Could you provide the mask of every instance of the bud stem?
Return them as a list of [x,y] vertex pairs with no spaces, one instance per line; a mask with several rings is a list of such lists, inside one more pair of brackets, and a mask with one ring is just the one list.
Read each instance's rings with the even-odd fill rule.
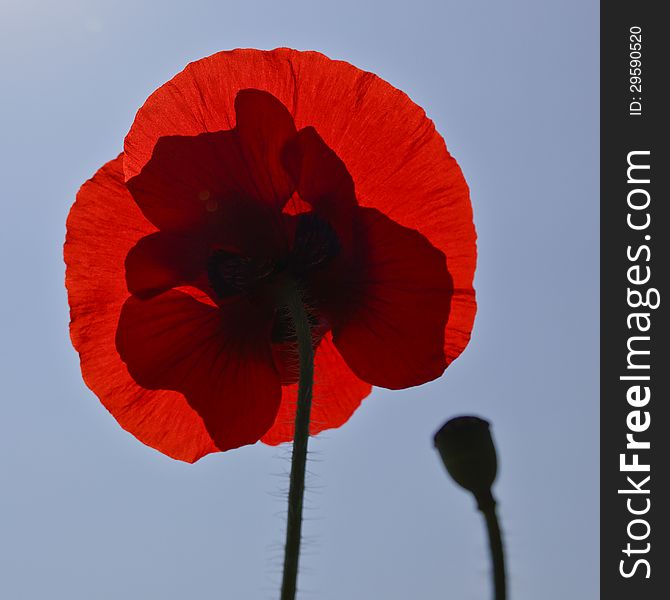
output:
[[281,600],[294,600],[296,595],[298,567],[300,552],[302,517],[307,452],[314,371],[314,355],[310,325],[300,292],[295,284],[289,285],[285,288],[282,300],[288,308],[296,332],[299,361],[299,384],[289,490],[286,542],[282,585],[281,590]]
[[489,488],[487,492],[475,495],[477,502],[478,508],[482,513],[486,522],[488,533],[494,580],[495,600],[506,600],[506,585],[504,555],[501,533],[496,510],[496,502]]

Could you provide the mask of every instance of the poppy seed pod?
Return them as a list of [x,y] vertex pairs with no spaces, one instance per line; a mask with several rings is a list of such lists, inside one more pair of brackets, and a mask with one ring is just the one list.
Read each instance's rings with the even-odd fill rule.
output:
[[486,420],[473,416],[461,416],[450,420],[434,435],[434,443],[440,454],[446,468],[450,475],[459,485],[473,493],[477,498],[489,492],[497,474],[497,459],[494,444],[490,433],[489,424]]

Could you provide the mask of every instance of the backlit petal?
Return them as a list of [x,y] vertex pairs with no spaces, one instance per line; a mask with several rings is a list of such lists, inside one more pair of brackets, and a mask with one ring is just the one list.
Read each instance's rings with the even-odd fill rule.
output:
[[253,175],[253,182],[256,187],[254,197],[281,210],[293,192],[294,186],[291,179],[283,167],[281,158],[284,147],[297,133],[291,114],[272,94],[255,89],[245,89],[238,92],[235,100],[236,120],[236,130],[244,159],[249,170]]
[[248,89],[237,92],[235,103],[237,122],[234,129],[210,132],[204,131],[192,136],[180,134],[158,138],[150,159],[143,167],[142,171],[128,181],[128,187],[147,218],[162,229],[180,230],[205,226],[217,221],[220,211],[225,212],[229,203],[243,199],[249,202],[260,202],[279,212],[294,191],[293,183],[281,164],[281,157],[284,146],[295,136],[296,130],[290,113],[273,95],[258,90]]
[[439,377],[447,366],[444,351],[444,329],[448,319],[453,288],[444,254],[429,243],[426,238],[414,230],[400,226],[375,209],[360,209],[359,220],[365,242],[364,266],[359,281],[352,280],[351,285],[356,301],[342,306],[343,318],[333,326],[333,337],[335,345],[356,375],[374,385],[395,389],[418,385]]
[[102,167],[93,178],[83,185],[69,214],[64,252],[66,266],[66,283],[71,316],[70,331],[73,344],[80,356],[82,373],[87,386],[93,391],[122,427],[146,444],[176,459],[193,462],[205,455],[219,450],[204,424],[202,417],[189,404],[181,393],[167,390],[150,390],[140,386],[130,375],[116,348],[115,338],[121,309],[129,294],[126,287],[124,263],[127,254],[142,238],[155,232],[155,227],[145,219],[125,187],[122,174],[123,157],[119,156]]
[[127,286],[130,293],[143,297],[148,297],[176,287],[189,284],[201,279],[206,283],[205,265],[209,252],[207,241],[194,236],[183,236],[159,231],[143,238],[131,249],[125,260]]
[[[278,408],[281,394],[279,379],[274,367],[267,336],[267,328],[253,316],[253,308],[245,306],[245,301],[227,305],[224,309],[201,303],[181,291],[171,290],[146,301],[131,297],[126,301],[121,312],[116,338],[117,348],[131,375],[142,387],[153,390],[172,390],[182,393],[191,407],[197,412],[218,450],[225,450],[256,442],[273,424]],[[145,428],[156,427],[152,421],[146,421]]]

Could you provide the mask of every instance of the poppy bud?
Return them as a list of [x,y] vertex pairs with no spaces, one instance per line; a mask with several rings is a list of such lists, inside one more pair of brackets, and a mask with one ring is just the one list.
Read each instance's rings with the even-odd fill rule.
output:
[[489,424],[486,420],[473,416],[461,416],[450,420],[434,435],[434,443],[440,454],[446,468],[450,475],[459,485],[473,493],[478,500],[490,496],[490,489],[495,479],[497,471],[497,459],[494,444],[490,433]]

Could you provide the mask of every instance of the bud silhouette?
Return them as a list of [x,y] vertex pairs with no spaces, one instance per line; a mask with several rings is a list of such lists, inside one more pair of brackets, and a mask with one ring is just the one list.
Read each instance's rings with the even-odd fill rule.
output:
[[496,477],[497,471],[497,456],[489,428],[489,424],[486,420],[473,416],[462,416],[450,420],[434,435],[434,442],[451,477],[462,487],[471,492],[477,497],[489,491]]
[[488,421],[474,416],[462,416],[450,420],[434,435],[434,443],[448,472],[458,485],[474,494],[478,507],[485,519],[488,531],[493,569],[495,596],[496,600],[506,600],[506,588],[503,543],[496,512],[496,503],[491,490],[497,474],[497,459],[495,447],[491,435]]

